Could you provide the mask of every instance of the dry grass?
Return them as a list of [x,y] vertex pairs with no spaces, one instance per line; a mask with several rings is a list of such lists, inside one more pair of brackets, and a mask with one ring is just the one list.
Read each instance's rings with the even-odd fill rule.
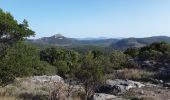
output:
[[54,84],[56,84],[55,88],[49,95],[49,100],[67,100],[66,97],[67,99],[66,95],[65,90],[66,92],[66,89],[64,85],[62,83],[58,82],[56,83]]
[[82,98],[84,91],[81,86],[76,85],[74,86],[70,86],[67,84],[62,83],[58,82],[50,83],[44,82],[46,83],[38,83],[32,82],[27,78],[18,78],[14,83],[2,88],[0,86],[0,100],[34,100],[68,100],[68,98],[71,98],[71,100],[83,100],[80,98]]
[[57,82],[55,87],[53,91],[50,92],[49,96],[49,100],[84,100],[85,94],[84,88],[82,86],[78,85],[69,85],[63,84],[59,82]]
[[136,69],[122,69],[124,70],[119,70],[114,72],[113,74],[107,75],[107,78],[114,79],[126,79],[135,80],[140,81],[138,80],[142,81],[146,81],[150,80],[151,76],[152,78],[154,74],[153,72],[149,72],[144,70]]
[[0,100],[16,100],[16,98],[15,97],[7,96],[0,96]]
[[5,88],[4,90],[1,86],[0,89],[0,100],[15,100],[17,99],[13,96],[8,95],[8,93],[6,93]]
[[49,93],[54,90],[54,85],[51,83],[42,83],[44,84],[31,82],[28,80],[30,79],[24,78],[20,79],[17,79],[14,83],[2,88],[0,88],[0,100],[21,100],[19,99],[23,100],[20,98],[24,98],[26,100],[32,100],[33,97],[34,99],[35,100],[47,100],[48,98]]

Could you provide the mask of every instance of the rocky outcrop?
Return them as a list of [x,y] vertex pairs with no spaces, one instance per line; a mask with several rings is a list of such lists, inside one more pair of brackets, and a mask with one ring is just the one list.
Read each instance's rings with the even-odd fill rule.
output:
[[57,75],[53,76],[42,75],[44,76],[34,76],[29,79],[31,82],[45,83],[49,83],[60,82],[64,83],[63,77],[62,79],[60,76]]
[[108,94],[101,93],[97,93],[93,96],[93,100],[128,100],[126,99],[120,98],[116,96]]
[[140,88],[144,86],[145,86],[145,85],[139,82],[128,80],[114,79],[116,80],[107,80],[105,85],[101,86],[98,90],[97,92],[102,93],[107,93],[117,95],[125,93],[127,91],[132,88]]
[[[62,77],[56,75],[52,76],[48,76],[44,75],[45,76],[36,76],[21,78],[16,78],[15,82],[4,87],[5,92],[9,93],[8,92],[10,89],[10,95],[13,95],[20,98],[24,98],[24,100],[40,100],[43,98],[48,98],[50,92],[52,95],[52,97],[60,95],[62,96],[64,92],[63,91],[65,90],[58,92],[55,91],[59,88],[60,90],[62,86],[63,87],[62,90],[64,87],[64,90],[66,86],[64,82],[63,78],[60,78]],[[48,99],[44,99],[43,100],[46,100]],[[53,92],[54,90],[54,94]],[[37,98],[41,98],[39,99]]]

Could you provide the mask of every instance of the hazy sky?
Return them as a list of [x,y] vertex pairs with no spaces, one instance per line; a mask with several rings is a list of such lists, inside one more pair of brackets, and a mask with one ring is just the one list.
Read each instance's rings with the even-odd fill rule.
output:
[[0,8],[11,13],[20,23],[24,19],[28,20],[31,28],[37,33],[36,38],[47,36],[50,36],[54,34],[60,33],[68,37],[77,37],[81,38],[88,37],[144,37],[160,35],[165,35],[170,36],[170,0],[0,0]]

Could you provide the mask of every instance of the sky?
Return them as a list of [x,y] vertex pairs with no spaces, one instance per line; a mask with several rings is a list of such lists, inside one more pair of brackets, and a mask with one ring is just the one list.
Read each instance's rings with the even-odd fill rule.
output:
[[0,0],[0,6],[3,10],[11,13],[18,22],[22,22],[24,18],[29,22],[30,28],[36,32],[36,36],[34,38],[46,37],[54,35],[59,33],[67,37],[81,38],[85,38],[89,37],[93,38],[102,37],[114,38],[121,37],[138,37],[161,36],[170,36],[170,0]]

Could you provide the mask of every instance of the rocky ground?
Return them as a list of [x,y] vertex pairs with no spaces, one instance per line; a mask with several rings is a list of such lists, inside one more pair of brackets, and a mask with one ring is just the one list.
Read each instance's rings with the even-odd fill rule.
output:
[[[38,76],[27,78],[18,78],[14,83],[2,88],[1,86],[0,91],[0,96],[0,100],[6,100],[1,98],[2,96],[6,97],[4,96],[12,96],[10,97],[14,99],[7,99],[7,100],[19,100],[20,97],[21,99],[20,100],[44,100],[48,99],[48,97],[53,90],[59,90],[60,88],[60,93],[59,91],[58,95],[63,95],[63,96],[64,100],[68,100],[69,96],[69,100],[81,100],[80,95],[84,90],[82,86],[80,85],[69,86],[62,78],[56,75],[57,76]],[[170,91],[168,82],[163,84],[161,80],[160,82],[161,84],[154,84],[143,82],[138,82],[130,80],[124,80],[118,79],[112,80],[108,79],[110,80],[106,80],[106,84],[102,86],[97,90],[95,95],[93,96],[93,100],[170,100]],[[69,94],[70,95],[72,96],[70,98]],[[65,94],[66,97],[64,97]]]
[[[97,94],[97,95],[101,96],[95,99],[96,100],[170,100],[170,89],[167,87],[165,87],[162,85],[161,84],[157,85],[149,83],[145,83],[141,84],[140,82],[137,82],[138,86],[137,84],[135,88],[135,85],[131,84],[133,82],[135,81],[130,81],[131,83],[128,83],[129,81],[130,80],[121,80],[121,82],[120,84],[120,80],[115,80],[113,81],[118,83],[117,86],[119,86],[120,91],[116,93],[117,96],[113,95],[102,94],[101,92],[101,94]],[[127,81],[127,83],[128,84],[123,84],[126,82]]]
[[130,98],[135,98],[143,100],[170,100],[170,89],[165,88],[156,86],[152,87],[145,86],[147,87],[143,87],[139,89],[140,88],[135,88],[128,91],[124,94],[125,97]]

